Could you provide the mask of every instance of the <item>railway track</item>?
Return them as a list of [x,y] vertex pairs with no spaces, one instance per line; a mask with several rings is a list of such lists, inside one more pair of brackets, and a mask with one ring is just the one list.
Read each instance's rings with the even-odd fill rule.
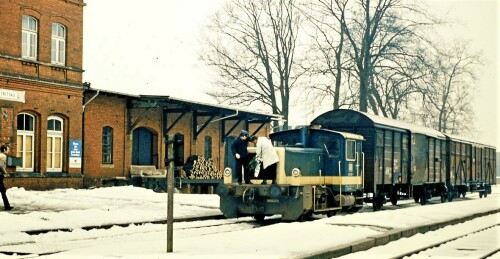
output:
[[[6,244],[0,246],[0,254],[9,255],[15,255],[27,258],[38,256],[55,254],[66,251],[72,248],[85,246],[87,243],[91,243],[98,239],[103,240],[124,237],[130,238],[136,235],[139,239],[142,235],[157,233],[161,237],[165,236],[166,227],[164,221],[158,222],[118,224],[102,226],[98,226],[75,229],[59,229],[28,231],[22,232],[27,235],[23,240]],[[239,219],[222,219],[218,216],[210,219],[204,218],[196,221],[192,218],[183,221],[178,219],[173,228],[177,238],[181,238],[185,236],[204,235],[243,230],[262,227],[279,222],[279,219],[273,219],[263,223],[257,223],[253,219],[248,217]],[[57,235],[57,243],[52,239]]]
[[[470,253],[470,256],[476,258],[487,258],[496,254],[500,256],[500,248],[495,237],[500,234],[500,224],[495,224],[495,225],[484,228],[441,241],[433,243],[427,246],[392,257],[396,259],[404,258],[421,257],[452,256],[449,251],[456,251],[462,254],[466,253]],[[485,242],[485,240],[491,240],[491,242]]]
[[[500,234],[500,223],[498,220],[499,213],[498,209],[496,213],[486,215],[470,219],[464,222],[425,232],[415,235],[390,241],[387,244],[373,247],[367,247],[359,252],[345,254],[339,257],[344,259],[357,258],[392,258],[396,259],[405,258],[462,258],[500,258],[500,249],[497,238]],[[318,258],[328,258],[319,256]]]

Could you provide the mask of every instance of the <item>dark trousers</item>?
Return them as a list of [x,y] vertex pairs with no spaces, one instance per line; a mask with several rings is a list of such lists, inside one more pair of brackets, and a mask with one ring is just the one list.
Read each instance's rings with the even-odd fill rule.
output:
[[4,205],[5,208],[9,208],[10,206],[8,199],[6,195],[6,189],[4,183],[3,184],[4,176],[2,175],[0,175],[0,191]]
[[[242,176],[245,182],[246,183],[250,183],[250,173],[248,169],[249,159],[248,157],[243,157],[245,158],[236,159],[235,166],[235,172],[236,178],[238,183],[242,183]],[[242,173],[242,169],[243,171],[243,176]]]
[[276,177],[277,163],[273,163],[275,164],[270,165],[266,168],[265,169],[261,168],[261,177],[258,177],[264,180],[270,179],[274,182],[273,183],[276,181]]

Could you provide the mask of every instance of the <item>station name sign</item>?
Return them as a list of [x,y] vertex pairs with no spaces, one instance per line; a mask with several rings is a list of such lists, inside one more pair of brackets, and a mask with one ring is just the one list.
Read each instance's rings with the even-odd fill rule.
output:
[[5,100],[17,102],[25,103],[25,91],[21,91],[9,90],[0,88],[0,100]]

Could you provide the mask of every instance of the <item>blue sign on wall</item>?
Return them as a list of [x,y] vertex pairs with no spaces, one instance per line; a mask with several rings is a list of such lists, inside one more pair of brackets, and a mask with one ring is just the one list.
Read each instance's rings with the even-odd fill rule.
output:
[[82,148],[82,144],[81,140],[70,140],[69,143],[69,155],[70,153],[69,161],[70,159],[69,166],[71,168],[81,168]]

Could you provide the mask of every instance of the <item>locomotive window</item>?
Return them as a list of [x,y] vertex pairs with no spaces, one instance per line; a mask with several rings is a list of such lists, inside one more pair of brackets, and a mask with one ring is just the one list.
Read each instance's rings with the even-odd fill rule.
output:
[[338,157],[340,154],[340,149],[341,147],[340,140],[336,138],[334,138],[330,135],[320,135],[316,137],[318,138],[313,138],[312,143],[313,141],[312,146],[320,148],[326,148],[328,153],[330,157]]
[[334,141],[330,141],[326,143],[325,143],[330,154],[331,155],[335,157],[338,157],[340,153],[340,147],[339,140],[332,140]]
[[293,146],[297,145],[300,141],[300,136],[297,134],[285,134],[274,137],[272,140],[274,141],[274,146],[279,147]]
[[355,160],[356,148],[356,144],[354,140],[346,140],[346,159],[349,160]]

